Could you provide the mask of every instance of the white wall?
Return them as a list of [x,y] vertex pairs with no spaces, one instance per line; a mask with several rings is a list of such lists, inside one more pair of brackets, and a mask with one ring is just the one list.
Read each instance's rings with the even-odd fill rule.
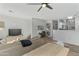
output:
[[75,23],[76,29],[74,30],[53,30],[53,39],[56,40],[61,41],[72,44],[79,45],[79,18],[77,18],[75,19]]
[[0,21],[4,21],[5,22],[5,26],[4,30],[0,31],[0,38],[5,38],[8,34],[8,29],[12,28],[16,28],[17,30],[17,28],[22,29],[23,36],[24,34],[26,36],[32,33],[31,32],[32,23],[31,19],[22,19],[14,17],[5,16],[1,16],[1,17]]

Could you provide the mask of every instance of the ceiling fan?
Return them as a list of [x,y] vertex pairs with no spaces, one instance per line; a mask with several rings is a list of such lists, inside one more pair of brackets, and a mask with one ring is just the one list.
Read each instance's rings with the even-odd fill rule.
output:
[[27,3],[30,5],[41,5],[39,9],[36,11],[38,12],[43,8],[45,7],[50,9],[54,9],[48,4],[50,3]]

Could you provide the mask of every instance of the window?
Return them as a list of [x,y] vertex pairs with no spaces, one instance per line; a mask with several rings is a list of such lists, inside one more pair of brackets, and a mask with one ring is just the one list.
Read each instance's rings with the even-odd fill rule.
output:
[[71,18],[73,19],[60,19],[59,21],[57,20],[53,20],[53,30],[58,30],[56,29],[63,30],[75,30],[75,18]]

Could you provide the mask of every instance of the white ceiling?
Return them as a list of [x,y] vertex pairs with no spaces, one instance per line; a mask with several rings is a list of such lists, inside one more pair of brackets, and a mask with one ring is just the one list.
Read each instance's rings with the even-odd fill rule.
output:
[[[3,3],[1,4],[0,2],[0,15],[5,15],[18,17],[26,19],[27,18],[36,18],[49,19],[57,19],[69,16],[71,16],[79,12],[79,4],[77,3],[53,3],[49,5],[51,6],[55,9],[51,10],[47,8],[42,8],[40,12],[37,12],[37,11],[40,6],[41,5],[29,5],[25,3]],[[10,10],[14,11],[12,13],[8,11]]]

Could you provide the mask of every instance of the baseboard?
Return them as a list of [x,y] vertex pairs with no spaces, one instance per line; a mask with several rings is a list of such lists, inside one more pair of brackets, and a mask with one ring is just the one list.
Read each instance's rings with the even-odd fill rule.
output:
[[79,48],[79,45],[68,43],[64,42],[65,45],[74,46],[78,46]]

